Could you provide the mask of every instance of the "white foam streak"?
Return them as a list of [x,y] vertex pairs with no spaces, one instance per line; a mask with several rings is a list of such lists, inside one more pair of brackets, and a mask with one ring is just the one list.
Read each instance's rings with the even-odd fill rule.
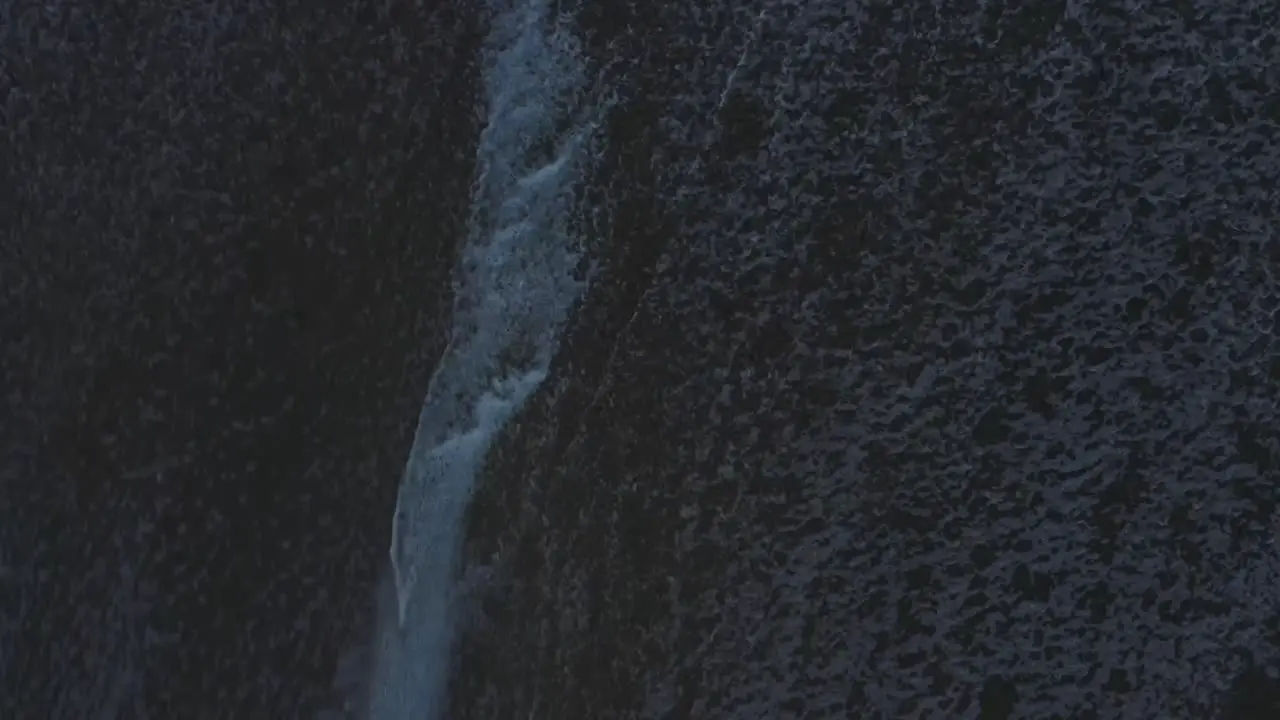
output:
[[574,42],[565,33],[545,31],[545,1],[539,0],[498,12],[485,59],[489,122],[480,136],[471,220],[455,277],[452,337],[429,386],[397,500],[391,557],[397,597],[395,629],[387,622],[378,651],[370,696],[370,717],[376,720],[438,718],[444,705],[453,640],[454,568],[462,539],[463,522],[476,478],[493,438],[545,378],[560,330],[581,287],[574,275],[580,253],[568,230],[572,185],[592,126],[562,129],[576,104],[582,77]]

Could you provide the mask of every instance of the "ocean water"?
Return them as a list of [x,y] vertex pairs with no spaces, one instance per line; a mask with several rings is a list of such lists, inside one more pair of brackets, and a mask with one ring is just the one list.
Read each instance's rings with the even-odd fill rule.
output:
[[489,719],[1266,718],[1280,716],[1280,441],[1280,291],[1280,41],[1276,0],[1022,3],[521,0],[260,4],[219,0],[198,6],[143,2],[104,13],[75,0],[0,7],[0,188],[0,429],[0,717]]

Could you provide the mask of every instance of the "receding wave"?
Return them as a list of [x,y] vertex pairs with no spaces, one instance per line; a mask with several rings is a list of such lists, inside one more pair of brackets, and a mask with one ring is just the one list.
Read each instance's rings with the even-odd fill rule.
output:
[[485,92],[489,118],[480,138],[468,236],[460,251],[454,281],[453,327],[450,342],[431,380],[397,500],[390,557],[396,598],[393,618],[383,618],[369,693],[369,716],[375,720],[439,717],[444,707],[454,632],[455,570],[464,518],[476,477],[493,438],[545,378],[559,334],[583,286],[577,272],[581,259],[580,242],[570,232],[574,189],[596,123],[581,120],[583,67],[574,39],[549,14],[546,1],[494,5],[494,23],[485,54]]

